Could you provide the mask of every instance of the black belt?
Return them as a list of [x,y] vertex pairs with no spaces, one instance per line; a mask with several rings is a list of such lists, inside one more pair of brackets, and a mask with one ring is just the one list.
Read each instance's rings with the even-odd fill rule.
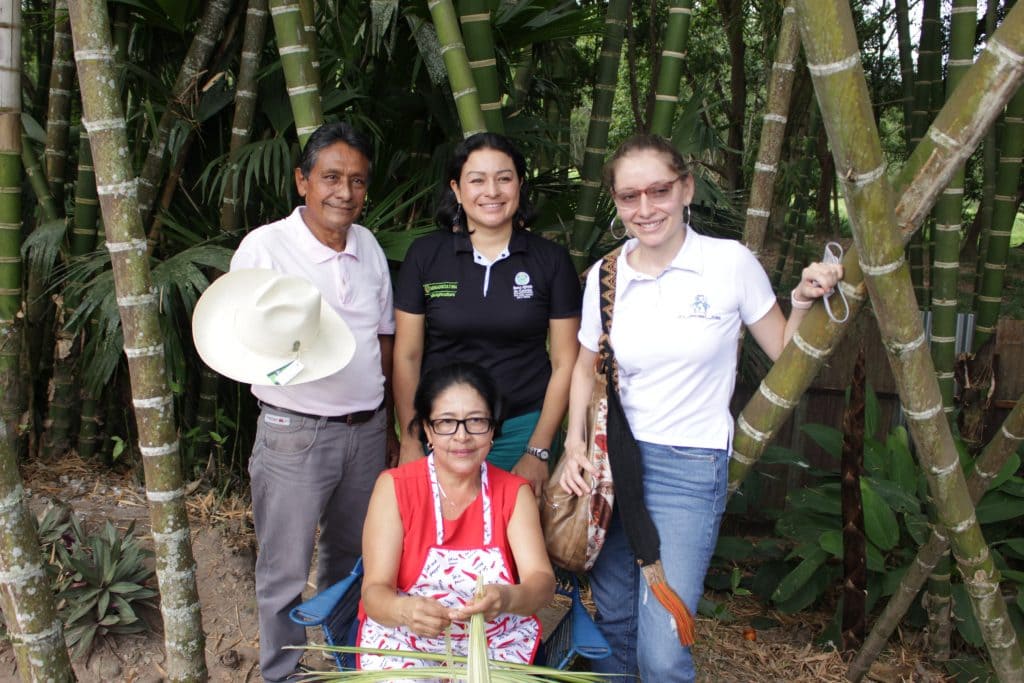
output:
[[339,422],[351,425],[362,424],[368,422],[380,409],[381,405],[372,410],[359,411],[343,415],[331,416],[320,416],[301,412],[279,407],[262,401],[258,402],[261,408],[290,415],[317,420],[324,418],[328,422]]

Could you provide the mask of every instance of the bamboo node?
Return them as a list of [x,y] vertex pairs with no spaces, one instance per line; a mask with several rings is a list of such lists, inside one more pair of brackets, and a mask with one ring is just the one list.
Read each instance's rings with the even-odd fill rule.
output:
[[167,395],[149,398],[143,398],[133,399],[132,403],[135,408],[144,409],[158,409],[163,408],[172,404],[173,397],[169,394]]
[[798,330],[791,339],[791,342],[806,355],[810,356],[816,359],[825,359],[831,352],[831,348],[821,349],[813,346],[804,339]]
[[172,491],[147,491],[146,494],[147,499],[151,502],[160,503],[167,503],[182,498],[184,495],[184,488],[180,488]]
[[948,150],[952,150],[960,146],[960,142],[950,135],[933,127],[928,132],[928,137],[938,146]]
[[808,63],[808,68],[812,76],[819,77],[827,76],[843,72],[856,67],[860,65],[860,56],[859,52],[855,52],[845,58],[831,63],[813,64]]
[[765,121],[775,122],[781,124],[786,124],[788,120],[788,117],[780,114],[768,113],[763,117]]
[[[956,471],[959,467],[959,463],[954,459],[952,462],[942,467],[935,465],[929,466],[928,470],[932,474],[939,477],[947,476]],[[933,416],[937,415],[941,410],[942,406],[940,403],[939,406],[931,410]],[[911,413],[904,408],[904,415],[910,415]]]
[[26,564],[24,565],[12,565],[10,569],[6,571],[0,572],[0,580],[5,586],[13,584],[22,583],[38,578],[46,576],[46,572],[41,564],[31,565]]
[[1008,63],[1017,68],[1024,64],[1024,55],[1007,47],[998,38],[993,37],[989,42],[986,50],[991,53],[996,60],[1001,63]]
[[741,414],[737,420],[737,424],[740,429],[754,440],[760,442],[766,442],[770,440],[772,435],[770,431],[766,432],[759,431],[749,424],[744,416]]
[[1009,431],[1005,424],[1001,428],[1002,433],[1009,439],[1016,441],[1024,440],[1024,435],[1020,436],[1014,434]]
[[950,531],[955,534],[962,534],[970,528],[976,525],[976,519],[973,514],[964,520],[954,525],[950,529]]
[[766,164],[759,162],[755,162],[754,168],[756,172],[757,171],[769,173],[775,173],[778,168],[776,164]]
[[[55,640],[62,635],[62,622],[57,618],[50,627],[44,630],[30,633],[17,633],[13,630],[9,630],[8,635],[15,641],[29,645],[34,645],[51,640]],[[40,572],[45,575],[45,573],[40,566]]]
[[886,170],[886,166],[883,162],[878,167],[862,173],[858,173],[851,169],[841,176],[844,183],[855,187],[862,187],[873,183],[884,177]]
[[143,347],[123,347],[127,358],[137,358],[141,357],[162,355],[164,352],[164,346],[161,342],[160,344]]
[[769,210],[753,208],[748,208],[746,212],[747,216],[754,216],[762,218],[768,218],[771,214]]
[[161,532],[153,531],[152,535],[155,543],[176,543],[189,540],[189,528],[180,528],[167,532]]
[[859,265],[864,274],[874,277],[878,277],[893,273],[903,266],[905,262],[902,253],[897,260],[887,264],[878,265],[868,264],[858,259]]
[[887,345],[893,354],[901,355],[918,349],[927,343],[927,334],[922,330],[921,334],[916,338],[908,342],[901,342],[894,340],[890,340]]
[[767,400],[775,405],[787,410],[789,410],[797,406],[799,401],[790,400],[776,393],[770,389],[765,381],[762,381],[759,387],[759,391]]
[[732,453],[732,459],[738,461],[744,465],[751,466],[757,463],[757,458],[750,458],[746,456],[739,451],[733,448]]
[[144,457],[159,457],[176,454],[179,449],[179,440],[157,446],[145,446],[139,445],[140,454]]

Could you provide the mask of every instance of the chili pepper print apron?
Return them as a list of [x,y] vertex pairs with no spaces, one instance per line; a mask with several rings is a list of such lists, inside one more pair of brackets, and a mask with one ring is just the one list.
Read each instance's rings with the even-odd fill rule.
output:
[[[491,542],[493,520],[486,462],[481,465],[482,541],[480,548],[443,548],[444,526],[435,466],[432,453],[428,458],[428,468],[434,511],[436,544],[430,547],[418,577],[404,594],[430,597],[449,607],[459,607],[470,602],[476,590],[478,576],[482,576],[485,584],[513,584],[510,565],[501,549]],[[486,623],[489,659],[517,663],[531,663],[540,640],[540,621],[536,618],[504,613]],[[393,628],[385,627],[367,617],[360,627],[357,643],[362,648],[447,653],[445,635],[433,638],[417,636],[404,626]],[[397,656],[384,656],[360,654],[357,661],[360,669],[395,669],[430,665],[434,663]],[[469,621],[456,621],[451,623],[451,646],[453,655],[467,655],[469,640]]]

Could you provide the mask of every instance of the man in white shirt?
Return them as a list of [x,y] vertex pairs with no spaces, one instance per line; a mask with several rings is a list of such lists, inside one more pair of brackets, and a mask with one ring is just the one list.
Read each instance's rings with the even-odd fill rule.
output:
[[388,410],[394,323],[391,285],[386,259],[372,232],[354,222],[363,209],[371,166],[372,146],[347,123],[322,125],[308,140],[295,173],[296,186],[305,203],[286,218],[251,231],[232,258],[231,269],[267,268],[312,281],[325,301],[343,318],[355,337],[356,349],[351,362],[336,373],[315,381],[292,386],[252,386],[262,408],[249,467],[258,551],[255,576],[260,628],[260,662],[264,681],[282,681],[296,671],[302,651],[283,649],[286,645],[305,645],[305,628],[289,621],[289,610],[300,602],[310,568],[315,532],[319,525],[317,584],[320,591],[347,575],[361,553],[362,526],[372,487],[397,445]]

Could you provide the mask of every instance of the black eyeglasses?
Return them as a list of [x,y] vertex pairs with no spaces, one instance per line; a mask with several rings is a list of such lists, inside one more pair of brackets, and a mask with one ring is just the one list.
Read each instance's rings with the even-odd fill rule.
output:
[[442,435],[452,435],[456,433],[461,424],[467,433],[474,435],[485,434],[493,428],[494,422],[490,417],[470,417],[464,419],[444,418],[429,420],[430,425],[435,434]]

